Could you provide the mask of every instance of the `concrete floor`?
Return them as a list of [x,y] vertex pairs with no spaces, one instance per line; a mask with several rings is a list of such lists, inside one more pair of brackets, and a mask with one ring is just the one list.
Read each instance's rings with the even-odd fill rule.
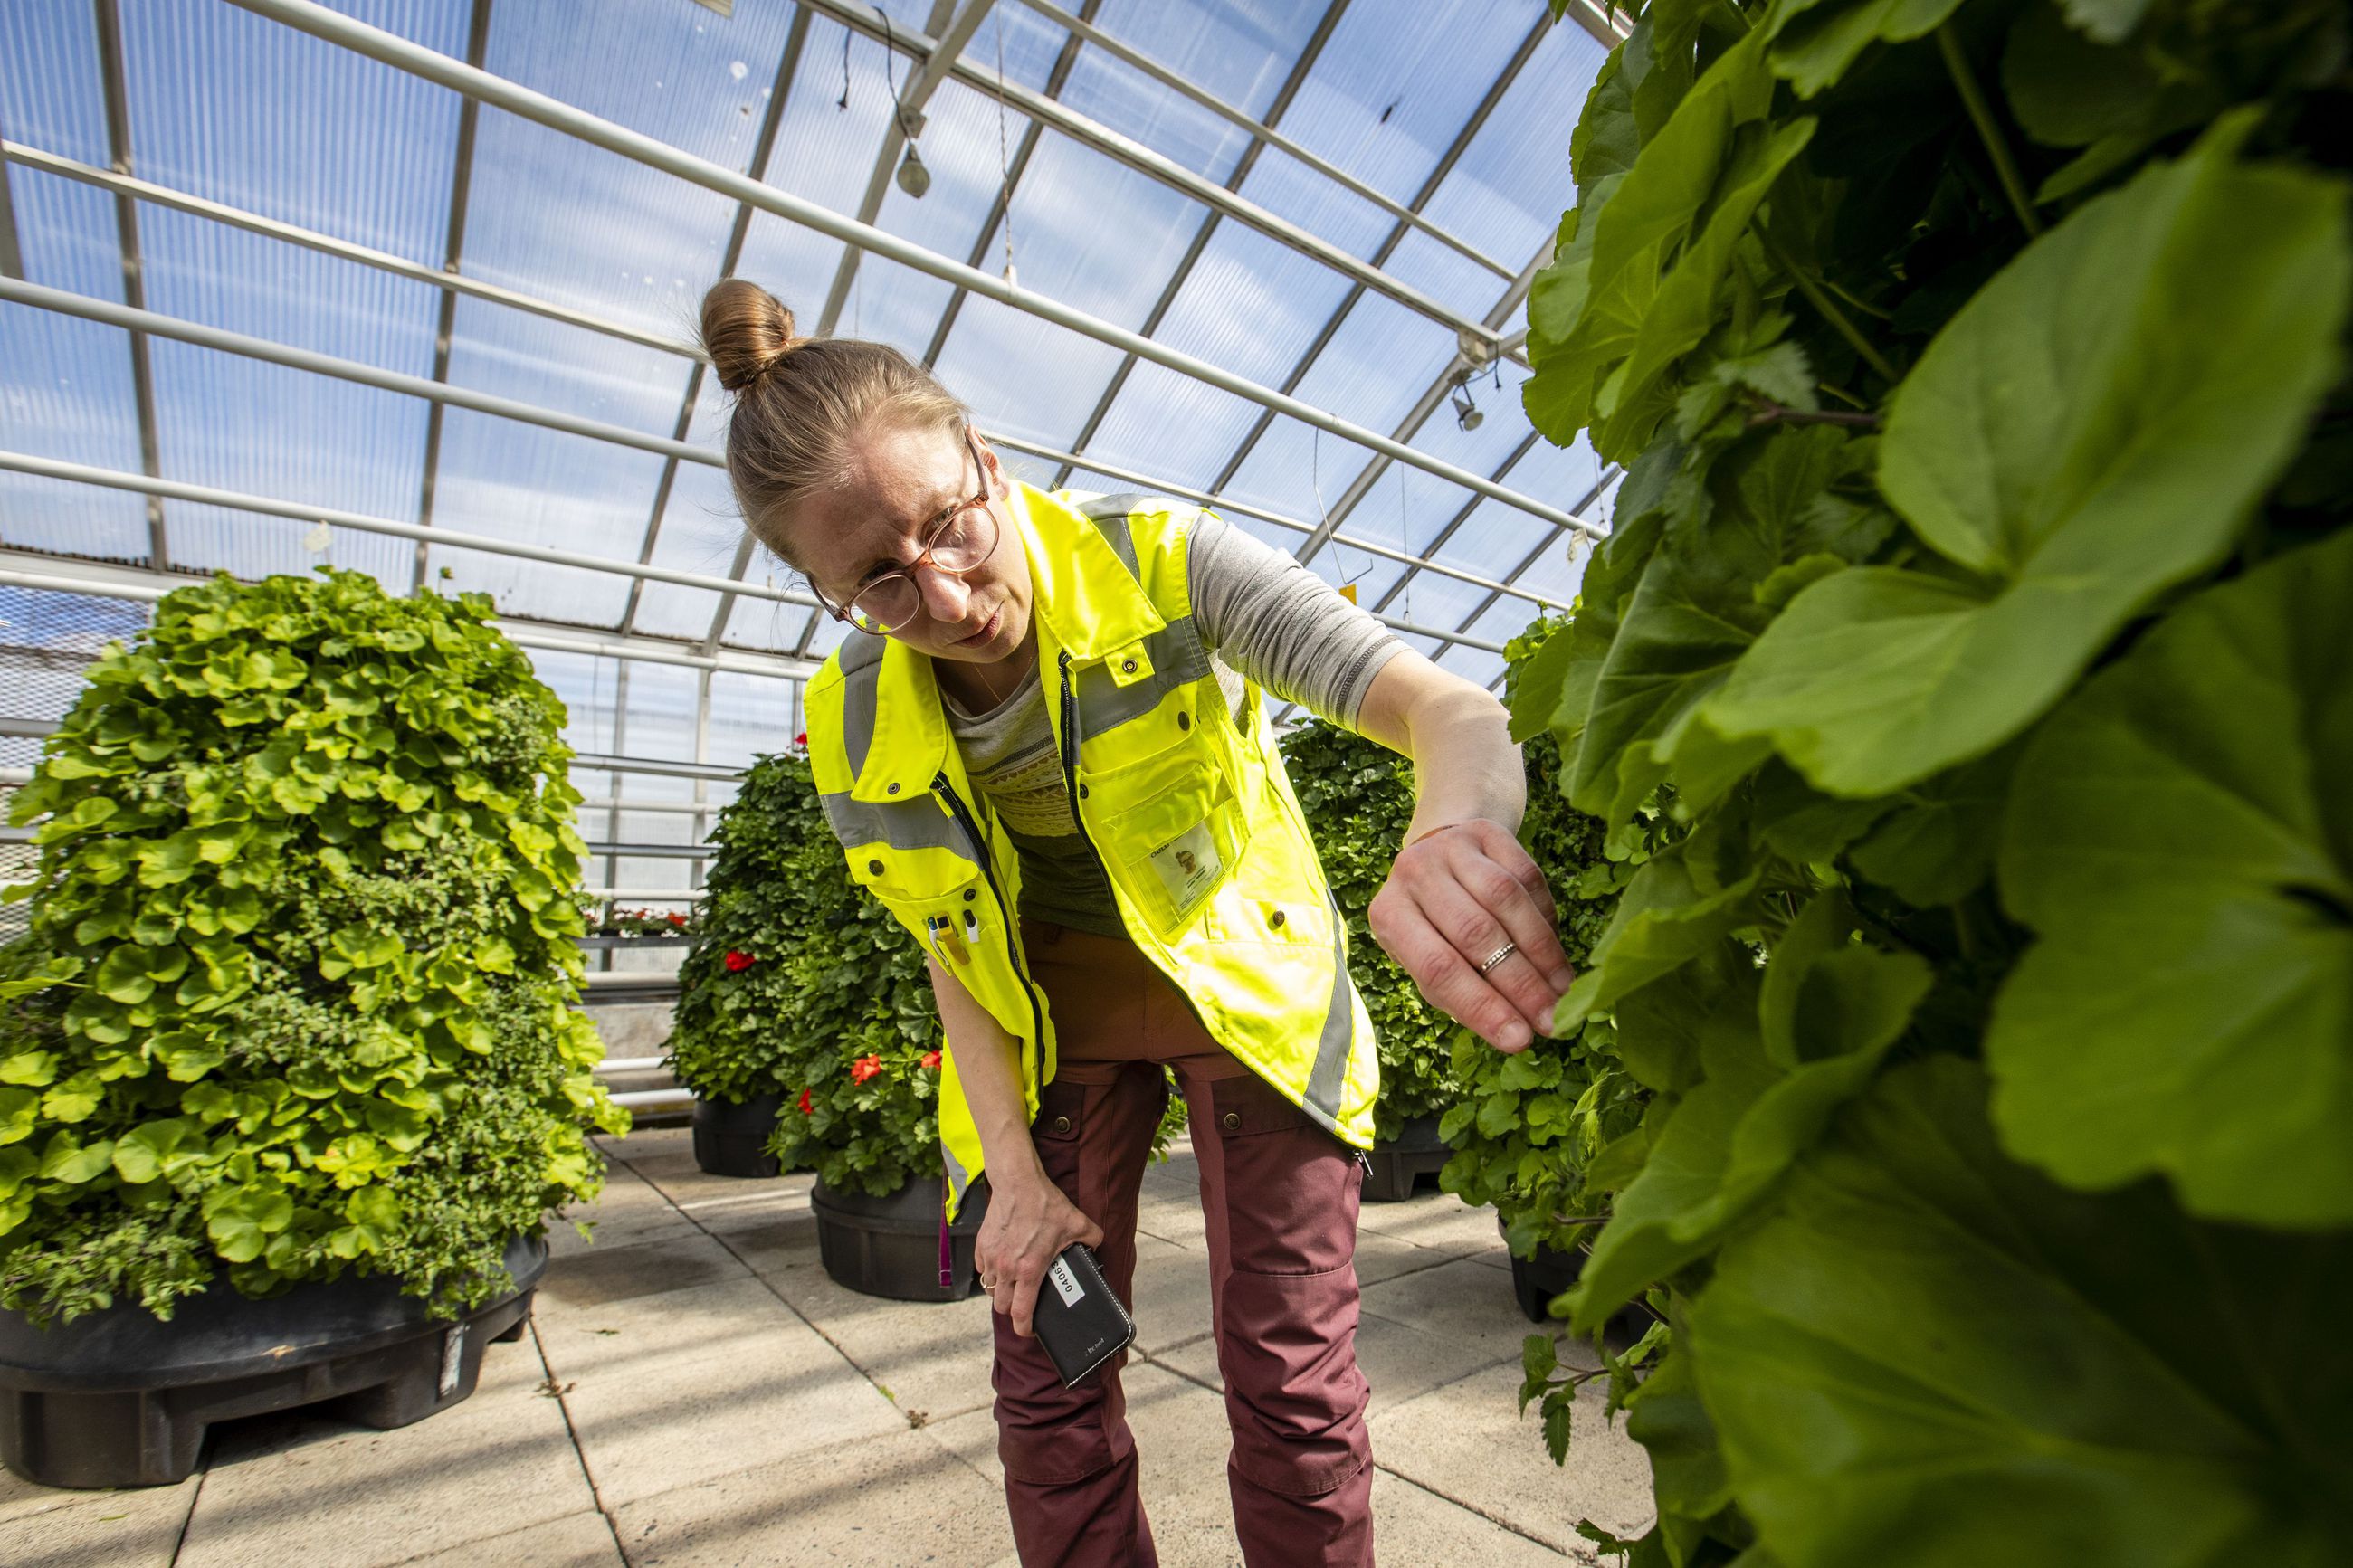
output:
[[[216,1425],[202,1468],[178,1487],[99,1493],[43,1489],[0,1471],[0,1563],[14,1568],[791,1568],[825,1563],[1015,1568],[989,1410],[987,1302],[923,1305],[883,1301],[840,1289],[821,1271],[804,1174],[753,1183],[698,1172],[683,1128],[600,1141],[614,1160],[602,1202],[572,1216],[596,1221],[593,1247],[561,1226],[529,1333],[491,1348],[473,1397],[416,1426],[385,1433],[290,1413]],[[1556,1470],[1514,1405],[1523,1335],[1493,1216],[1433,1191],[1405,1204],[1365,1205],[1357,1255],[1364,1300],[1358,1354],[1372,1386],[1377,1549],[1389,1565],[1593,1563],[1579,1518],[1634,1534],[1651,1517],[1647,1462],[1587,1393],[1568,1467]],[[1146,1177],[1135,1306],[1139,1350],[1124,1375],[1148,1510],[1166,1568],[1238,1566],[1224,1472],[1228,1438],[1212,1343],[1196,1164],[1181,1149]]]

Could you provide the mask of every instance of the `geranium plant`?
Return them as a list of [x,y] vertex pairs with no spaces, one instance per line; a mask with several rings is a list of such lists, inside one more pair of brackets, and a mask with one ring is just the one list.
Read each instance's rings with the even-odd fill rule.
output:
[[1561,1016],[1613,1022],[1616,1059],[1655,1097],[1638,1141],[1587,1173],[1609,1217],[1567,1310],[1587,1330],[1638,1292],[1662,1291],[1673,1326],[1664,1358],[1612,1381],[1652,1459],[1660,1523],[1625,1551],[1639,1563],[2092,1568],[2353,1561],[2353,1374],[2342,1349],[2353,1256],[2353,399],[2345,379],[2353,207],[2353,18],[2340,0],[1659,0],[1603,68],[1569,145],[1577,202],[1530,298],[1528,414],[1556,441],[1585,437],[1630,470],[1569,637],[1523,672],[1514,710],[1560,742],[1569,801],[1619,825],[1664,784],[1689,834],[1638,873]]
[[[719,813],[699,943],[683,963],[670,1063],[679,1081],[704,1099],[739,1102],[776,1092],[784,1104],[770,1146],[786,1168],[811,1168],[832,1188],[881,1196],[943,1171],[937,1137],[937,1089],[943,1036],[922,952],[910,935],[853,880],[818,801],[806,756],[795,752],[764,757],[746,773],[736,799]],[[1183,1121],[1182,1101],[1173,1100],[1155,1148],[1162,1153]]]
[[0,956],[16,995],[0,1001],[0,1304],[46,1322],[133,1298],[163,1318],[223,1265],[235,1289],[256,1297],[351,1270],[390,1275],[449,1316],[512,1288],[501,1263],[507,1239],[601,1188],[602,1168],[583,1125],[625,1132],[629,1120],[596,1084],[598,1037],[577,1008],[580,857],[559,704],[491,620],[487,598],[389,597],[366,575],[332,571],[242,586],[226,576],[168,595],[135,644],[109,646],[13,805],[12,821],[39,825],[26,935]]

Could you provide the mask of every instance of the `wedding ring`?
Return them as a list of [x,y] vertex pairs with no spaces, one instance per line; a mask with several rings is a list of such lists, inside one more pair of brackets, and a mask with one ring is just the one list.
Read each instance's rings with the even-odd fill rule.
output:
[[1477,965],[1477,972],[1482,978],[1506,958],[1516,951],[1516,944],[1508,941]]

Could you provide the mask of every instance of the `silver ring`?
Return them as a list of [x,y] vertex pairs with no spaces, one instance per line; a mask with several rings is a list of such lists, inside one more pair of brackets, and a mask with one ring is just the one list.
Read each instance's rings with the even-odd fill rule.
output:
[[1477,966],[1477,972],[1482,978],[1505,959],[1516,951],[1516,944],[1507,941],[1504,945],[1492,953]]

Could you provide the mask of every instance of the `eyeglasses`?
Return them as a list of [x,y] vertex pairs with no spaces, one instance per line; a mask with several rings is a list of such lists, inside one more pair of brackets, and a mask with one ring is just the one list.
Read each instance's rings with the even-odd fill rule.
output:
[[911,623],[922,608],[920,589],[913,574],[915,566],[927,565],[958,577],[987,561],[997,542],[998,526],[989,504],[991,498],[987,468],[967,426],[964,441],[979,472],[981,489],[972,496],[956,503],[932,523],[923,538],[921,551],[913,562],[881,574],[862,584],[843,607],[812,582],[811,589],[830,615],[870,633],[885,634]]

